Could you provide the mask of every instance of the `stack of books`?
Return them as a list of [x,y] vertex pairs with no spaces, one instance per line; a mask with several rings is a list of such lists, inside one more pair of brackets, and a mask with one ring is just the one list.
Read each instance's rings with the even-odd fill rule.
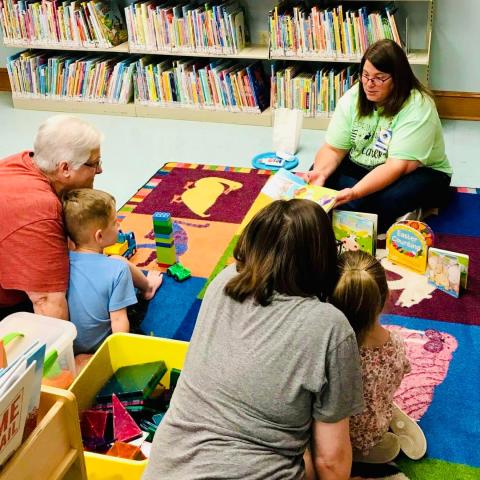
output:
[[261,63],[257,62],[247,65],[239,64],[229,60],[218,60],[210,63],[206,60],[190,59],[159,59],[151,56],[147,56],[137,60],[134,85],[135,89],[135,100],[138,104],[167,107],[179,107],[196,108],[237,112],[259,113],[269,106],[268,83],[265,78]]
[[125,8],[125,14],[131,51],[136,50],[158,52],[188,53],[195,52],[209,54],[235,54],[244,47],[246,34],[245,29],[245,17],[243,9],[236,0],[229,0],[213,6],[208,3],[199,5],[194,2],[186,3],[156,5],[153,1],[138,1]]
[[38,410],[40,398],[40,391],[45,353],[45,344],[36,341],[32,344],[21,348],[18,355],[13,355],[9,352],[11,344],[22,342],[22,334],[9,334],[0,341],[0,361],[1,365],[0,372],[0,417],[1,421],[0,434],[0,465],[3,465],[34,429],[37,423]]
[[115,1],[53,1],[31,2],[18,0],[6,0],[0,3],[0,16],[5,44],[14,45],[23,45],[27,44],[38,47],[56,46],[77,47],[89,47],[108,48],[127,41],[127,33],[121,14]]
[[91,54],[83,55],[79,53],[73,54],[60,54],[49,51],[24,51],[7,58],[7,68],[11,83],[13,96],[19,98],[47,98],[55,100],[64,99],[83,101],[118,103],[127,103],[131,100],[133,93],[133,70],[138,57],[134,56],[112,56],[107,54],[97,55]]
[[271,67],[271,108],[280,108],[301,109],[307,117],[328,117],[332,115],[339,99],[357,80],[357,67],[351,66],[341,69],[328,67],[320,69],[313,73],[308,71],[304,67],[297,64],[287,66],[282,68],[274,63]]
[[274,8],[269,16],[270,43],[272,55],[289,56],[312,56],[338,60],[347,59],[351,60],[360,59],[363,54],[372,43],[385,38],[391,39],[401,45],[401,41],[398,31],[393,11],[387,7],[381,11],[375,11],[369,12],[366,7],[354,10],[344,10],[341,4],[335,8],[321,10],[315,6],[310,9],[302,2],[293,2],[284,1]]

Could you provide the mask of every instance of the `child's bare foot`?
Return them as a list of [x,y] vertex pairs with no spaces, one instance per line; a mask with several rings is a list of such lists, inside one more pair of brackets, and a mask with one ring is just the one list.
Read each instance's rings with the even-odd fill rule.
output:
[[163,281],[163,274],[156,271],[149,271],[147,275],[148,288],[143,294],[144,300],[151,300],[154,296],[156,292],[161,285]]

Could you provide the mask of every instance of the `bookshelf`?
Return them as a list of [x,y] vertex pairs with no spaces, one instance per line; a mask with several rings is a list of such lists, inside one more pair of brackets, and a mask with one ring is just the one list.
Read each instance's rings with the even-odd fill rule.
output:
[[[277,4],[274,0],[267,1],[243,0],[242,4],[246,9],[246,22],[249,26],[251,43],[234,53],[221,53],[209,51],[188,51],[174,48],[161,50],[134,45],[131,39],[111,48],[67,45],[48,42],[13,40],[4,38],[4,45],[8,47],[66,52],[110,53],[124,56],[131,54],[158,57],[161,63],[161,58],[190,59],[188,58],[238,60],[238,64],[250,61],[261,61],[266,72],[272,64],[279,61],[283,64],[315,65],[317,69],[324,65],[328,65],[332,68],[358,64],[361,59],[361,54],[352,54],[320,55],[315,52],[296,54],[288,51],[284,54],[268,45],[270,36],[268,12]],[[271,126],[273,122],[273,110],[268,108],[259,113],[244,111],[237,112],[207,108],[192,108],[188,106],[154,105],[147,102],[138,102],[125,104],[71,99],[36,98],[28,94],[17,95],[13,94],[13,104],[15,108],[64,112],[77,112],[214,122],[264,126]],[[393,2],[366,0],[350,0],[343,2],[336,0],[331,0],[327,7],[342,5],[350,9],[367,5],[373,9],[394,3],[396,9],[395,17],[398,22],[398,29],[406,50],[410,62],[417,76],[427,84],[429,77],[430,53],[434,6],[434,0],[397,0]],[[329,113],[322,113],[314,117],[305,116],[303,127],[310,129],[326,129],[329,123]],[[125,0],[124,5],[132,2]]]

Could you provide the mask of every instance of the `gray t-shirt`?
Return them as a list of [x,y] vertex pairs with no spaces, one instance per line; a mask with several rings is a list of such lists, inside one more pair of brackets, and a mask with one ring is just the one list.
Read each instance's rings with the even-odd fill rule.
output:
[[204,298],[183,370],[169,409],[156,433],[144,480],[235,479],[304,479],[303,454],[309,440],[312,417],[323,422],[334,422],[360,412],[363,407],[362,383],[357,345],[354,334],[347,320],[339,310],[314,298],[292,297],[276,294],[270,306],[263,307],[248,299],[240,304],[224,294],[224,285],[237,273],[231,265],[218,275],[209,287]]

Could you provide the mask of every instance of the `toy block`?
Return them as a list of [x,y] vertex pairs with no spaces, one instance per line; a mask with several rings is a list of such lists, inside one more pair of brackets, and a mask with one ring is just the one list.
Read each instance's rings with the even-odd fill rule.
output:
[[162,264],[168,266],[172,265],[176,263],[176,255],[175,248],[174,246],[170,248],[158,248],[156,249],[157,257],[157,262],[158,264]]
[[174,248],[174,242],[172,239],[170,242],[166,241],[156,241],[155,243],[157,248],[162,248],[169,249]]
[[85,440],[86,439],[101,441],[105,441],[106,425],[107,425],[108,413],[107,411],[93,410],[87,410],[83,412],[80,423],[82,436]]
[[171,225],[169,226],[160,225],[154,224],[154,232],[155,234],[159,234],[168,235],[173,233],[173,228]]
[[152,217],[154,222],[159,222],[159,223],[163,222],[164,223],[171,222],[171,217],[170,213],[166,212],[155,212]]
[[113,414],[113,419],[114,437],[116,441],[129,441],[141,436],[142,432],[138,426],[122,404],[115,394],[112,394]]
[[168,240],[173,239],[173,231],[169,234],[163,234],[155,232],[154,235],[155,240],[160,239],[158,240],[163,240],[167,239]]
[[174,368],[172,368],[170,372],[170,389],[173,391],[175,388],[181,373],[181,370]]
[[141,460],[145,460],[146,458],[138,446],[131,445],[127,443],[117,441],[113,445],[106,453],[106,455],[111,456],[127,459],[140,461]]

